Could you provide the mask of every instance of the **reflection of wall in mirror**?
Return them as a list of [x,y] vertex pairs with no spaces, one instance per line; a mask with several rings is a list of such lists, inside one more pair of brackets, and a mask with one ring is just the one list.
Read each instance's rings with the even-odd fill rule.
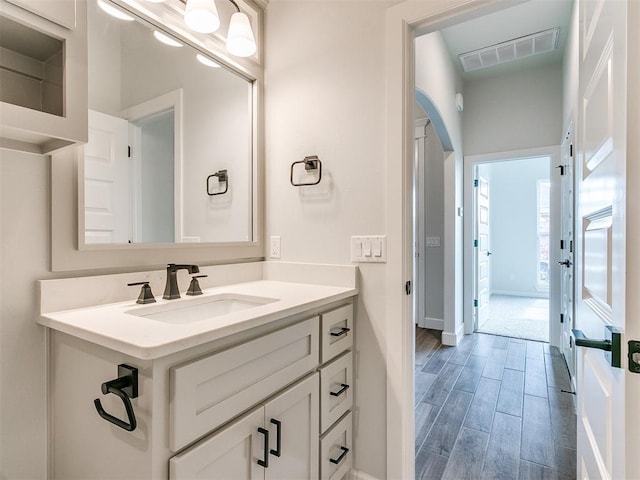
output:
[[[90,6],[89,37],[89,108],[113,114],[179,88],[183,88],[183,202],[182,206],[183,222],[182,236],[184,241],[225,242],[250,240],[252,223],[251,142],[250,86],[248,82],[222,68],[208,68],[196,60],[194,51],[188,47],[176,48],[164,45],[155,40],[148,29],[132,23],[107,20]],[[206,176],[225,168],[229,173],[229,190],[227,194],[213,197],[206,195]],[[121,45],[120,51],[113,45]]]

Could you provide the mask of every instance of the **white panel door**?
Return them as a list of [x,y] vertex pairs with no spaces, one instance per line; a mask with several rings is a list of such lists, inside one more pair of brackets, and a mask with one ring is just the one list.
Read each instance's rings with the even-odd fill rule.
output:
[[130,195],[130,168],[128,156],[128,122],[120,118],[89,110],[89,132],[88,143],[84,146],[85,212],[85,243],[126,243],[131,240]]
[[572,130],[566,137],[562,145],[561,210],[561,290],[561,306],[560,310],[562,317],[561,346],[571,377],[575,379],[575,351],[571,331],[574,325],[574,225],[575,221],[574,208],[574,183],[573,148],[574,136]]
[[477,231],[476,238],[477,242],[476,253],[476,276],[477,324],[476,328],[480,328],[489,318],[490,292],[490,258],[491,254],[490,247],[490,218],[489,205],[490,201],[489,182],[486,178],[478,175],[477,186],[475,187],[476,195],[476,217]]
[[[579,63],[579,89],[576,169],[577,179],[576,325],[588,338],[603,339],[605,326],[615,326],[624,333],[636,312],[626,312],[627,293],[626,269],[637,269],[638,265],[627,265],[627,220],[627,184],[638,183],[625,178],[627,169],[627,32],[626,26],[628,2],[624,0],[584,0],[579,3]],[[612,368],[602,351],[593,348],[577,347],[577,393],[578,409],[577,472],[580,479],[617,479],[636,478],[629,466],[638,461],[633,458],[638,446],[627,442],[627,435],[633,435],[628,422],[634,422],[637,415],[630,415],[625,406],[637,403],[638,399],[627,399],[629,382],[639,381],[623,368]],[[636,124],[628,134],[638,136]]]

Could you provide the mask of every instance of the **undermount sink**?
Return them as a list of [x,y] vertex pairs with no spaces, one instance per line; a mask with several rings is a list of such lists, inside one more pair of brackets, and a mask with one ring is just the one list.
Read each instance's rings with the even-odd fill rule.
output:
[[166,303],[133,309],[125,313],[133,315],[171,324],[185,324],[204,320],[256,307],[277,301],[277,299],[272,298],[229,293],[198,297],[190,300],[180,300],[173,303]]

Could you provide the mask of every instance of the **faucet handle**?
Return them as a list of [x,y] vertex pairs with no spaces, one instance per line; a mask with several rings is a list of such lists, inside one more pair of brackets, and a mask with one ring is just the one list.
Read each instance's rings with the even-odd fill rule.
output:
[[143,281],[141,282],[127,283],[128,286],[135,286],[142,285],[140,293],[136,303],[141,304],[145,304],[152,303],[156,302],[150,286],[148,281]]
[[186,294],[192,296],[199,295],[203,294],[199,284],[198,278],[203,278],[209,276],[207,275],[193,275],[192,278],[191,282],[187,291]]

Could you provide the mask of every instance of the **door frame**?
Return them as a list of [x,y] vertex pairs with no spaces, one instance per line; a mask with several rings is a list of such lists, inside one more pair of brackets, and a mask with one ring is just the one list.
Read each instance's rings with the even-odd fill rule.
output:
[[473,241],[474,237],[475,214],[474,188],[473,184],[475,168],[480,164],[499,162],[528,158],[543,157],[550,157],[550,178],[551,184],[550,213],[551,219],[549,272],[550,276],[549,293],[549,309],[550,323],[549,334],[550,344],[554,346],[561,346],[561,330],[559,321],[561,297],[558,290],[561,271],[558,264],[560,257],[559,241],[560,237],[560,211],[558,207],[560,199],[560,180],[559,169],[554,167],[561,164],[561,146],[547,146],[542,147],[466,156],[464,158],[464,211],[468,212],[464,219],[464,306],[463,310],[464,318],[464,334],[471,334],[474,330],[474,278],[475,274]]
[[[476,16],[484,15],[522,3],[527,0],[434,0],[427,2],[407,0],[387,9],[385,22],[386,134],[387,139],[386,162],[386,210],[388,262],[386,268],[386,306],[385,310],[386,326],[384,351],[386,367],[387,396],[386,401],[387,426],[386,433],[387,479],[415,478],[414,402],[414,337],[413,298],[405,293],[405,283],[413,278],[412,203],[414,132],[413,106],[415,101],[414,36],[433,32]],[[450,239],[452,254],[445,256],[445,278],[454,273],[462,257],[462,245],[455,241],[462,236],[460,222],[450,222],[445,234]],[[456,201],[456,195],[449,195],[445,200],[447,215],[461,207]],[[446,178],[462,177],[462,169],[445,169]],[[454,294],[454,307],[461,308]],[[449,282],[455,282],[455,278],[449,278]]]

